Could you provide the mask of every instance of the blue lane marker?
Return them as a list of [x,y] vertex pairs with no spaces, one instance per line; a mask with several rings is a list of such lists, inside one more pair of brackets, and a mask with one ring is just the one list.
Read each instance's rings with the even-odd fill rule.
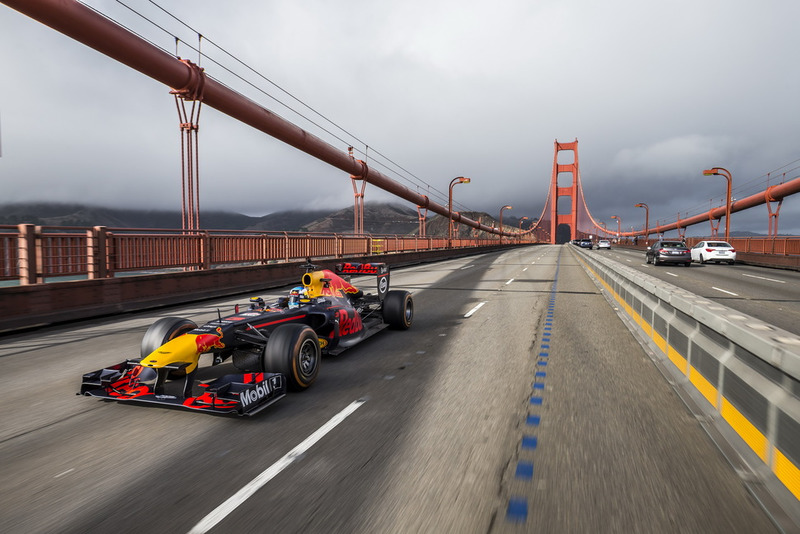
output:
[[537,364],[539,366],[545,366],[547,365],[547,361],[541,360],[543,361],[538,361]]
[[530,400],[530,404],[533,405],[541,405],[543,402],[543,398],[541,397],[531,397]]
[[511,497],[508,504],[506,517],[508,521],[517,522],[522,522],[526,521],[528,512],[528,505],[527,500],[523,497]]
[[541,348],[544,349],[548,349],[551,347],[548,345],[543,345],[545,344],[541,345]]
[[528,415],[526,419],[526,424],[530,426],[538,426],[540,423],[540,416],[536,415]]
[[538,382],[537,382],[532,385],[533,389],[544,389],[544,383]]
[[538,444],[538,440],[536,436],[529,436],[525,435],[522,439],[521,445],[523,449],[531,449],[531,450],[536,448]]
[[535,377],[538,378],[545,378],[546,376],[546,372],[542,371],[538,371],[535,373]]
[[548,357],[549,355],[549,353],[547,352],[540,352],[539,355],[541,357]]
[[534,471],[534,466],[532,462],[523,461],[519,461],[516,467],[515,477],[521,479],[528,480],[532,479]]

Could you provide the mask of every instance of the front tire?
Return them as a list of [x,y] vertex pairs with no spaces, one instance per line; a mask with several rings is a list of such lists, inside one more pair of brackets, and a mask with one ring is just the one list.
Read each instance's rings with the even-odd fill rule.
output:
[[189,319],[178,317],[165,317],[153,323],[147,330],[142,340],[140,352],[141,357],[144,358],[167,342],[177,337],[197,328],[196,323]]
[[270,335],[262,356],[262,367],[265,372],[273,372],[285,375],[289,389],[293,391],[302,391],[311,386],[318,376],[321,358],[321,352],[318,339],[314,330],[307,325],[299,324],[284,324],[275,328]]
[[382,313],[384,322],[388,324],[391,328],[401,330],[407,330],[412,325],[414,311],[412,295],[406,291],[397,291],[389,291],[384,299]]

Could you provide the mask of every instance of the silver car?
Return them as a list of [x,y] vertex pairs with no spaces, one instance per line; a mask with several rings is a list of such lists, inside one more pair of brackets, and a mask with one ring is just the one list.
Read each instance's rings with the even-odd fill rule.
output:
[[656,266],[667,263],[681,263],[688,267],[691,263],[692,259],[690,251],[682,241],[676,240],[659,240],[649,247],[646,251],[646,261],[649,265],[652,261]]
[[736,260],[736,251],[729,243],[722,241],[701,241],[694,246],[691,250],[691,255],[692,261],[704,264],[710,261],[719,263],[724,262],[733,265]]

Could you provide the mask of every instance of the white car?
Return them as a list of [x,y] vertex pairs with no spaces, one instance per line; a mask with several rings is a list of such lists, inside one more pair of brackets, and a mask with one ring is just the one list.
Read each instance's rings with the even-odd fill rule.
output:
[[704,263],[711,261],[719,263],[723,261],[732,265],[736,262],[736,251],[729,243],[722,241],[701,241],[691,248],[691,257],[693,262]]
[[609,240],[606,240],[602,239],[598,241],[597,246],[598,250],[603,249],[611,249],[611,244]]

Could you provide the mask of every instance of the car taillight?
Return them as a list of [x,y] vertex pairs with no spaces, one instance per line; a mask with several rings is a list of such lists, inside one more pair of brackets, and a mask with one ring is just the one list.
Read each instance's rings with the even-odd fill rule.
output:
[[735,249],[731,248],[730,250],[729,248],[729,252],[734,253],[736,252]]
[[715,251],[713,250],[715,249],[710,248],[706,248],[705,250],[710,253]]
[[661,250],[660,248],[658,252],[661,253],[666,253],[667,251],[667,250],[662,248]]

